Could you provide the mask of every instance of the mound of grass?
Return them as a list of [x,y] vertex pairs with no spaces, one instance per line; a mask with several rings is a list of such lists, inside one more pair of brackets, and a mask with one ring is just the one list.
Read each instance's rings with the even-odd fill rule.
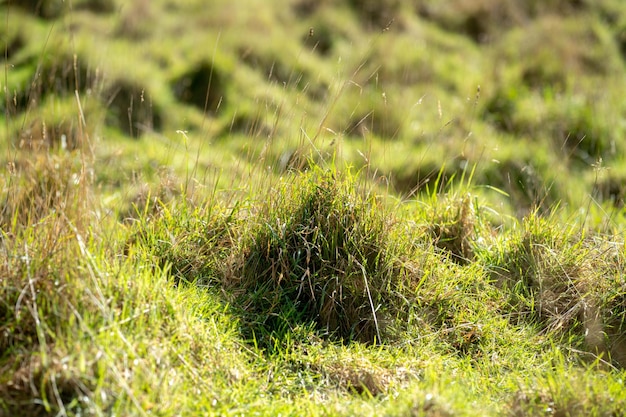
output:
[[193,69],[177,78],[173,83],[173,89],[178,99],[184,103],[194,106],[204,112],[215,113],[223,106],[225,106],[227,99],[225,95],[226,87],[226,77],[219,68],[214,68],[210,63],[200,63]]
[[623,325],[620,318],[616,320],[615,311],[623,308],[620,299],[608,295],[622,286],[618,271],[623,262],[623,254],[608,242],[600,243],[604,239],[599,236],[580,236],[580,230],[557,227],[543,218],[532,215],[525,219],[519,233],[512,236],[500,251],[492,253],[488,259],[498,284],[508,292],[513,313],[510,317],[516,322],[522,321],[536,323],[540,331],[564,341],[573,348],[589,352],[589,358],[599,357],[620,367],[623,363],[622,337],[619,333]]
[[[317,327],[342,339],[369,342],[380,341],[384,331],[381,324],[391,301],[386,293],[396,275],[388,253],[394,246],[388,242],[390,225],[383,206],[372,196],[362,195],[352,189],[357,186],[353,181],[344,179],[339,172],[312,174],[278,191],[270,204],[258,214],[261,220],[257,230],[251,230],[251,241],[244,250],[245,257],[241,280],[235,284],[245,293],[244,305],[250,304],[250,316],[256,316],[269,333],[284,331],[298,322],[315,323]],[[386,298],[387,302],[380,311],[377,307]]]
[[162,112],[157,104],[153,102],[153,98],[148,88],[140,84],[134,83],[124,80],[117,80],[109,83],[109,87],[102,93],[107,109],[106,123],[126,133],[131,137],[140,137],[144,132],[156,131],[160,131],[162,127]]
[[[399,273],[388,253],[395,246],[390,240],[391,219],[386,217],[384,208],[377,198],[355,192],[356,183],[337,172],[319,172],[301,175],[301,179],[284,183],[273,192],[268,204],[254,208],[256,220],[242,230],[236,210],[227,215],[215,207],[205,211],[173,215],[164,210],[156,230],[168,230],[169,237],[160,237],[149,229],[140,233],[137,238],[164,265],[171,265],[173,271],[187,282],[196,282],[211,286],[217,285],[230,292],[241,308],[251,330],[250,337],[264,338],[279,335],[298,325],[312,324],[323,333],[335,338],[368,342],[380,341],[384,334],[383,318],[393,302],[389,288],[395,286],[392,279]],[[382,309],[377,310],[383,300],[388,301]],[[186,219],[183,225],[176,221],[182,217]]]
[[70,10],[71,7],[77,10],[88,10],[95,13],[109,13],[114,11],[115,7],[115,0],[79,0],[75,2],[70,6],[54,0],[26,0],[21,2],[8,2],[13,6],[21,7],[26,12],[45,19],[54,19],[59,17]]
[[24,70],[15,84],[11,83],[11,94],[9,111],[13,114],[35,109],[44,103],[48,97],[66,97],[76,90],[82,93],[87,89],[96,88],[97,82],[97,76],[94,70],[87,67],[85,60],[81,57],[64,54],[48,54],[34,67],[30,61],[20,63]]

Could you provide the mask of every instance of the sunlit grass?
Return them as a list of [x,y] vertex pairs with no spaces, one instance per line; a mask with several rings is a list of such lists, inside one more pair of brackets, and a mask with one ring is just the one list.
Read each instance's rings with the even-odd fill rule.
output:
[[427,1],[419,5],[397,2],[265,2],[244,7],[232,2],[137,2],[121,5],[105,0],[85,0],[61,5],[49,1],[1,6],[6,62],[3,72],[2,175],[0,181],[0,415],[529,415],[620,415],[625,411],[626,317],[623,161],[623,27],[626,11],[618,1],[605,0],[592,5],[554,1],[533,8],[510,1],[479,14],[488,2],[465,2],[462,9]]

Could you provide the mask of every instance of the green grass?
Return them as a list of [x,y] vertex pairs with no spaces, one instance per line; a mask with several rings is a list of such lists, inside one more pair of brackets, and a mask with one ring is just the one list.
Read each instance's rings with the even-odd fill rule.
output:
[[623,138],[624,44],[626,10],[620,1],[532,3],[502,2],[295,1],[241,6],[232,2],[88,1],[2,3],[0,33],[4,48],[1,144],[4,148],[0,191],[0,415],[342,415],[439,416],[508,415],[601,416],[625,414],[626,310]]

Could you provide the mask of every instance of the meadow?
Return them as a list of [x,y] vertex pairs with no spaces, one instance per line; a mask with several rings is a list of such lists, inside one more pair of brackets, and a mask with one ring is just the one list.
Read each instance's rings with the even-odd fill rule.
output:
[[620,0],[409,0],[174,1],[170,0],[7,0],[0,2],[2,112],[0,171],[0,416],[358,415],[387,416],[618,416],[626,413],[626,257],[624,200],[626,195],[626,5]]

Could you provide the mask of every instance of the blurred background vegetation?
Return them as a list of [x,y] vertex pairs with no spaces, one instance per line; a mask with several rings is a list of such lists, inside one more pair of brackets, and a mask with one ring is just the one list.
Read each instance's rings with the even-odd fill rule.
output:
[[618,216],[624,203],[626,167],[623,163],[625,116],[626,5],[617,0],[492,1],[367,0],[211,1],[32,0],[3,2],[0,34],[4,47],[3,99],[0,104],[5,125],[0,133],[6,160],[19,161],[34,150],[88,148],[93,150],[93,178],[110,206],[124,215],[150,191],[166,199],[177,193],[193,168],[204,177],[219,177],[222,184],[236,188],[240,179],[263,166],[264,175],[281,175],[284,171],[305,169],[310,160],[345,160],[403,199],[432,188],[438,175],[445,184],[473,171],[472,180],[499,211],[520,217],[535,209],[546,212],[557,203],[573,210],[592,203]]

